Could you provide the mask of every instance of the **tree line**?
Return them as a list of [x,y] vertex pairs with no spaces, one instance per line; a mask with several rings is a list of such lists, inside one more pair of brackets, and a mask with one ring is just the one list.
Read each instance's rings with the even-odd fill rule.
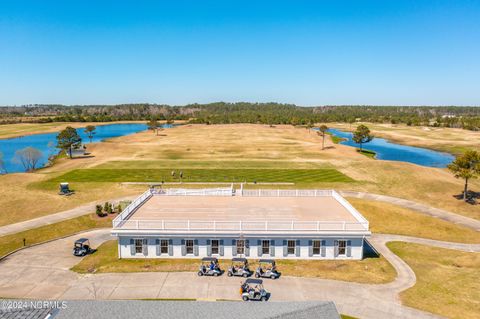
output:
[[175,106],[155,104],[88,105],[65,106],[61,105],[31,105],[14,107],[10,106],[0,107],[0,123],[37,122],[105,122],[125,120],[159,120],[164,121],[183,120],[191,123],[214,124],[246,123],[275,124],[308,125],[315,123],[327,123],[336,122],[353,123],[357,121],[380,123],[404,124],[415,126],[435,126],[461,128],[471,130],[480,130],[480,107],[454,106],[379,106],[357,105],[305,107],[290,104],[270,103],[250,103],[244,102],[234,103],[219,102],[207,104],[190,104],[182,106]]

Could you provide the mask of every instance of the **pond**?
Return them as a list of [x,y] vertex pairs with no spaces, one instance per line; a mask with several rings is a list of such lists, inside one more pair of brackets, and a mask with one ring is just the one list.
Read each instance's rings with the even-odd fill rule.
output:
[[[400,161],[413,163],[419,165],[431,167],[438,167],[442,168],[445,167],[454,160],[454,156],[450,154],[423,148],[397,144],[381,138],[376,137],[370,142],[363,145],[363,148],[369,150],[376,152],[376,158],[383,160]],[[360,146],[352,140],[352,133],[334,129],[330,129],[327,131],[338,137],[347,139],[339,143],[341,144],[356,147]]]
[[[10,173],[19,172],[24,172],[25,170],[21,163],[17,163],[14,159],[15,153],[18,150],[28,147],[34,147],[42,152],[42,157],[39,163],[38,167],[42,167],[48,162],[48,158],[59,151],[56,147],[56,138],[58,132],[54,133],[38,134],[7,139],[0,139],[0,152],[3,153],[3,159],[6,172]],[[93,137],[92,142],[100,142],[106,139],[133,134],[147,129],[147,125],[139,123],[126,123],[122,124],[112,124],[96,126],[95,134]],[[90,142],[87,135],[84,131],[84,128],[78,128],[77,131],[81,137],[83,143],[87,144]],[[164,123],[163,128],[170,128],[174,125]]]

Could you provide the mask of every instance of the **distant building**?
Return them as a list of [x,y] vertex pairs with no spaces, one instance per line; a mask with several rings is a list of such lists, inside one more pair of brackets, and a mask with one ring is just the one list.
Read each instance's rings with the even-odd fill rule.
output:
[[363,259],[364,239],[371,235],[368,221],[338,193],[332,190],[235,190],[231,188],[197,190],[189,189],[148,190],[128,206],[113,222],[112,236],[118,236],[118,253],[120,258],[193,258],[211,256],[222,258],[242,257],[292,259]]

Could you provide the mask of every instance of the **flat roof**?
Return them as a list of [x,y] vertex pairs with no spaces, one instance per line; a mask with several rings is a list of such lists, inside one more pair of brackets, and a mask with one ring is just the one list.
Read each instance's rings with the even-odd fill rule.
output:
[[253,197],[231,196],[169,196],[153,195],[127,219],[132,221],[151,220],[201,220],[234,221],[242,220],[255,221],[308,221],[357,222],[356,218],[338,201],[333,196],[313,197]]

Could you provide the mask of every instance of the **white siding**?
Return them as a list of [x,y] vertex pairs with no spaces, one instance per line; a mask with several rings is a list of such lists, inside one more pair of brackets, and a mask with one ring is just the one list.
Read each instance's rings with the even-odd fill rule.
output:
[[[259,257],[257,253],[258,249],[257,244],[258,240],[267,239],[271,239],[275,240],[275,254],[274,259],[363,259],[363,238],[326,237],[296,238],[287,238],[253,237],[251,238],[243,238],[249,240],[250,248],[250,253],[248,258],[252,259],[265,258],[271,258],[269,254]],[[214,255],[215,257],[228,259],[232,258],[232,250],[237,248],[232,246],[232,240],[239,238],[227,237],[213,237],[209,238],[193,237],[189,237],[184,239],[197,239],[199,247],[199,255],[197,256],[190,254],[182,257],[182,251],[181,240],[185,238],[173,238],[166,236],[151,237],[133,236],[119,236],[119,250],[121,258],[199,258],[207,256],[207,239],[218,239],[224,241],[224,256]],[[130,242],[130,238],[147,238],[148,246],[148,255],[141,254],[131,255]],[[316,256],[309,256],[309,240],[325,240],[326,252],[326,257]],[[283,251],[283,241],[288,239],[292,240],[300,240],[300,256],[290,255],[284,258]],[[335,258],[334,240],[350,240],[351,244],[351,256],[338,256]],[[173,255],[165,254],[157,256],[156,251],[156,238],[172,240]],[[245,257],[238,255],[235,257]]]

